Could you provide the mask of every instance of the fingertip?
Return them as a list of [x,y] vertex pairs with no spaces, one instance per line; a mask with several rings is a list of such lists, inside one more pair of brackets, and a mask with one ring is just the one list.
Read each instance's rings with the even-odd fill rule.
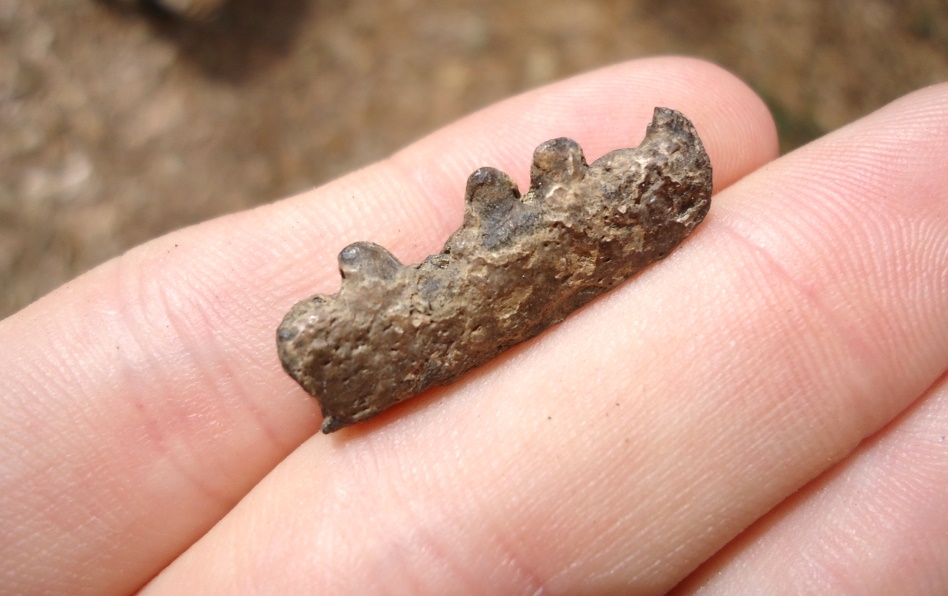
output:
[[710,93],[713,97],[705,99],[708,105],[698,108],[695,123],[710,156],[715,169],[715,191],[722,190],[745,175],[778,157],[780,153],[777,127],[769,108],[762,98],[738,76],[720,66],[703,60],[688,58],[669,58],[679,63],[682,70],[684,90],[700,101],[703,96]]

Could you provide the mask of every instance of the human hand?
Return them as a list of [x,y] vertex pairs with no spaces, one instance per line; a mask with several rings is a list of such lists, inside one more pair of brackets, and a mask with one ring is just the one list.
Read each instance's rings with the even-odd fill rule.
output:
[[[395,593],[652,593],[672,589],[729,593],[822,590],[937,592],[948,584],[948,190],[948,86],[925,89],[777,161],[774,126],[763,104],[746,86],[714,66],[682,58],[659,58],[611,67],[525,94],[457,122],[382,162],[303,195],[189,228],[147,243],[77,279],[0,324],[0,576],[10,592],[119,593],[141,587],[160,592]],[[465,177],[481,165],[501,168],[525,188],[533,147],[549,138],[566,135],[579,141],[589,159],[639,141],[655,105],[677,108],[694,121],[715,168],[715,196],[708,219],[672,255],[549,330],[457,381],[332,436],[314,435],[321,421],[317,404],[281,371],[274,344],[275,326],[296,299],[337,288],[336,253],[352,240],[378,241],[406,263],[434,253],[461,221]]]

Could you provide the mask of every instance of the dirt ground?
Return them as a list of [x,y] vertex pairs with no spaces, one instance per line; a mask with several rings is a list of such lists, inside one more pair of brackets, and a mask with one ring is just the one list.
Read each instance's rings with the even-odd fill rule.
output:
[[911,90],[948,79],[948,4],[942,0],[722,0],[482,1],[438,0],[228,0],[217,19],[205,22],[171,18],[120,0],[0,0],[0,319],[75,276],[130,247],[169,230],[306,189],[382,157],[458,117],[517,92],[605,64],[658,53],[684,53],[713,59],[743,77],[767,100],[780,126],[785,151],[853,120]]

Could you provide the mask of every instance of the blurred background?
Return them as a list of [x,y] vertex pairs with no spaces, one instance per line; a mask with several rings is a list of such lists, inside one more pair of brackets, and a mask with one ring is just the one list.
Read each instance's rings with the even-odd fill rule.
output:
[[[914,89],[948,79],[948,2],[944,0],[598,0],[473,0],[159,0],[167,10],[133,0],[0,0],[0,319],[75,276],[134,245],[173,229],[304,190],[385,156],[429,132],[476,109],[532,87],[618,61],[661,53],[683,53],[707,58],[737,73],[763,96],[777,119],[784,152],[853,120]],[[220,3],[213,18],[200,15]]]

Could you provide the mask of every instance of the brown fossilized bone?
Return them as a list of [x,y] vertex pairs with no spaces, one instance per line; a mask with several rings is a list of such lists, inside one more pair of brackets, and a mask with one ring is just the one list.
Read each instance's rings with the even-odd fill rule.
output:
[[286,315],[277,332],[278,353],[286,371],[318,400],[324,417],[322,431],[328,433],[372,417],[434,385],[447,384],[513,346],[535,336],[653,262],[664,257],[702,221],[711,205],[712,177],[710,161],[690,121],[677,111],[657,107],[645,138],[638,148],[616,150],[587,165],[579,145],[566,137],[547,141],[535,149],[529,192],[523,197],[507,174],[489,167],[476,170],[468,179],[464,224],[448,239],[442,251],[415,265],[403,265],[383,247],[369,242],[352,243],[338,255],[343,286],[335,296],[315,295],[296,304]]

